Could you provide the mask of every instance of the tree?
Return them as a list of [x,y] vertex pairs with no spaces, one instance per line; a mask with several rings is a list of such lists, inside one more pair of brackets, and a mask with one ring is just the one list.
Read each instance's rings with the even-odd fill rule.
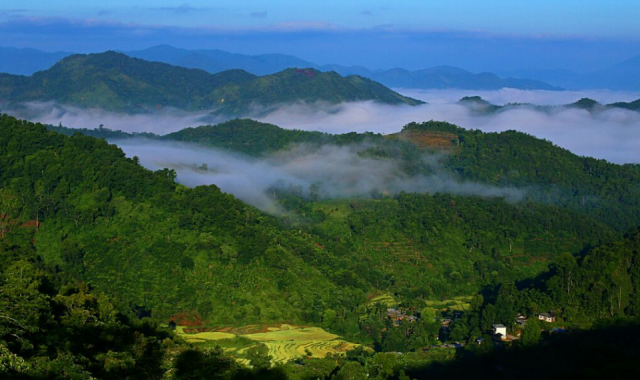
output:
[[261,343],[251,347],[247,351],[247,358],[252,366],[257,369],[265,369],[271,367],[271,361],[273,358],[269,353],[269,348],[264,344]]
[[360,363],[353,361],[347,361],[339,370],[335,375],[330,378],[333,380],[360,380],[369,377],[364,367]]
[[527,347],[532,346],[537,344],[540,339],[541,335],[541,328],[540,323],[536,317],[532,317],[528,319],[524,329],[522,333],[521,342],[522,346]]

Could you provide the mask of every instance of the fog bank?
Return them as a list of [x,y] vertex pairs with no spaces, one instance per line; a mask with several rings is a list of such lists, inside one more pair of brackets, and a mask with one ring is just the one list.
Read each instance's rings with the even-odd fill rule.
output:
[[404,125],[413,121],[418,122],[432,120],[447,121],[468,129],[479,129],[486,132],[498,132],[508,130],[517,130],[548,140],[579,155],[595,157],[618,163],[640,163],[640,112],[618,109],[609,109],[599,112],[595,112],[574,108],[557,107],[542,111],[531,107],[519,107],[485,115],[474,112],[469,107],[455,103],[431,103],[415,107],[382,105],[371,102],[358,102],[338,105],[330,109],[320,109],[303,105],[297,105],[285,107],[258,119],[287,128],[295,128],[307,130],[318,130],[333,133],[358,132],[371,131],[385,134],[396,132]]
[[[583,97],[590,97],[602,103],[618,101],[630,101],[640,98],[638,93],[604,91],[532,91],[509,89],[495,91],[424,90],[401,90],[404,94],[428,101],[429,104],[414,107],[385,105],[372,102],[345,103],[336,105],[322,104],[297,104],[284,106],[270,113],[254,117],[258,120],[275,124],[284,128],[322,131],[331,133],[362,132],[394,133],[410,122],[419,122],[431,120],[443,120],[468,128],[492,132],[514,129],[548,140],[577,154],[601,158],[617,163],[640,163],[640,112],[617,109],[610,109],[600,112],[589,112],[585,110],[559,107],[542,110],[524,107],[508,109],[489,115],[482,115],[456,102],[463,96],[479,95],[496,105],[514,102],[553,105],[572,103]],[[130,115],[99,110],[85,110],[49,103],[27,103],[18,108],[0,110],[22,118],[56,125],[61,122],[65,126],[77,128],[95,128],[102,124],[107,128],[132,132],[149,132],[164,134],[190,127],[221,122],[225,119],[207,112],[194,113],[168,109],[142,114]]]
[[368,145],[337,146],[327,145],[316,147],[304,144],[296,146],[289,150],[279,152],[263,159],[257,159],[237,153],[190,144],[142,139],[128,139],[113,142],[119,145],[129,157],[138,156],[142,165],[153,170],[171,168],[177,171],[177,181],[188,186],[215,184],[223,190],[254,206],[271,213],[280,213],[273,194],[273,189],[286,189],[293,185],[299,187],[303,195],[308,195],[310,186],[316,186],[320,195],[326,197],[368,197],[375,193],[395,194],[402,191],[425,193],[448,193],[464,195],[499,196],[514,201],[521,199],[524,194],[522,190],[495,187],[469,182],[458,182],[439,170],[436,156],[427,156],[423,158],[436,174],[430,175],[409,176],[403,170],[400,162],[392,159],[379,159],[361,156],[357,153]]

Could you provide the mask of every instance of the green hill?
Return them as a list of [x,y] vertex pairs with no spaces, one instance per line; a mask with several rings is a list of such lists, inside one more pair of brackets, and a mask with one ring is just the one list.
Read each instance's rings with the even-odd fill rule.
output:
[[[415,290],[434,297],[468,294],[490,279],[474,262],[491,259],[492,255],[521,255],[522,265],[499,265],[499,277],[512,278],[528,277],[544,269],[544,264],[530,266],[528,259],[537,255],[552,260],[555,245],[573,253],[614,236],[611,230],[588,218],[555,207],[530,204],[511,204],[499,199],[437,195],[400,196],[394,199],[332,202],[295,203],[295,195],[282,194],[283,204],[296,213],[307,212],[309,224],[291,224],[265,215],[220,192],[215,186],[188,189],[174,184],[172,171],[149,172],[125,157],[119,149],[103,141],[80,135],[68,137],[4,116],[0,146],[2,153],[0,184],[11,195],[21,199],[14,216],[21,222],[36,221],[45,225],[38,233],[37,246],[45,260],[74,272],[95,286],[150,311],[161,320],[179,312],[197,312],[205,319],[220,323],[270,321],[315,322],[325,308],[343,307],[354,311],[376,287],[409,297]],[[429,265],[413,265],[414,260]],[[468,280],[460,283],[459,276]]]
[[622,108],[630,110],[639,111],[640,111],[640,99],[639,99],[632,102],[620,102],[614,103],[607,105],[610,107]]
[[370,133],[362,134],[351,133],[339,135],[285,129],[247,119],[238,119],[216,125],[190,128],[161,137],[163,139],[190,142],[233,150],[257,156],[284,149],[298,143],[327,144],[348,144],[365,141],[376,146],[365,152],[381,158],[393,157],[401,161],[409,174],[431,174],[433,169],[428,165],[420,165],[420,157],[425,153],[445,154],[441,158],[442,170],[461,180],[467,180],[500,187],[512,187],[524,189],[526,199],[539,203],[560,205],[591,216],[621,231],[640,225],[640,165],[627,164],[621,165],[610,163],[604,160],[578,156],[552,143],[521,132],[509,131],[498,133],[484,133],[478,130],[466,130],[445,122],[409,123],[401,132],[385,136]]
[[370,100],[391,104],[418,104],[422,102],[404,97],[373,81],[355,76],[343,77],[333,72],[323,73],[309,69],[292,69],[260,78],[241,70],[230,70],[214,74],[196,69],[188,69],[161,63],[144,61],[111,51],[99,54],[75,55],[64,58],[50,69],[38,72],[29,77],[17,76],[4,74],[0,76],[0,96],[5,100],[14,102],[35,101],[53,101],[85,108],[101,108],[113,111],[136,112],[167,107],[172,107],[187,110],[211,110],[233,114],[250,112],[255,107],[280,105],[285,103],[321,101],[331,103],[346,101]]
[[[301,143],[341,145],[366,142],[368,147],[359,153],[384,159],[393,158],[400,161],[408,174],[433,174],[433,167],[420,158],[426,153],[436,153],[440,155],[440,170],[455,178],[500,187],[512,187],[523,189],[526,200],[544,204],[559,205],[590,216],[607,224],[613,228],[623,232],[640,224],[640,165],[629,164],[621,165],[610,163],[604,160],[578,156],[552,143],[521,132],[511,131],[496,133],[484,133],[478,130],[467,130],[445,122],[409,123],[401,132],[385,136],[371,133],[351,133],[335,135],[325,133],[283,129],[277,126],[246,119],[235,119],[221,124],[189,128],[163,136],[145,136],[168,140],[189,142],[241,152],[254,156],[263,156]],[[88,130],[82,133],[105,138],[120,138],[132,135],[106,130]],[[77,130],[51,127],[63,133],[70,134]]]
[[450,152],[442,163],[460,178],[498,186],[511,186],[528,189],[527,199],[543,203],[561,205],[589,215],[622,231],[640,224],[640,165],[629,164],[621,165],[610,163],[605,160],[578,156],[546,140],[513,130],[497,133],[484,133],[478,130],[466,130],[445,122],[412,123],[404,127],[401,133],[389,137],[409,141],[428,149],[433,148],[443,151],[439,145],[445,145],[444,151]]
[[[268,216],[210,185],[190,189],[175,183],[173,170],[148,171],[104,140],[77,134],[71,137],[48,130],[43,126],[0,115],[0,287],[0,314],[18,321],[0,318],[1,352],[2,363],[16,363],[15,352],[42,370],[41,379],[75,363],[77,372],[85,368],[101,378],[159,378],[168,367],[180,371],[180,357],[187,349],[172,340],[149,320],[137,321],[136,315],[164,323],[171,320],[205,329],[244,328],[267,331],[271,322],[319,326],[352,341],[369,345],[379,353],[357,352],[346,359],[303,359],[280,368],[288,373],[329,373],[348,360],[357,361],[373,374],[377,363],[399,357],[395,352],[411,352],[406,358],[446,358],[423,350],[438,342],[434,338],[441,326],[434,318],[452,319],[443,340],[468,342],[465,352],[474,353],[473,342],[495,323],[504,323],[514,332],[514,316],[556,310],[563,326],[588,328],[601,318],[638,317],[638,229],[620,241],[622,225],[638,220],[633,201],[622,199],[621,194],[633,195],[637,169],[575,156],[545,141],[513,132],[490,134],[464,130],[446,123],[409,124],[402,133],[437,133],[439,145],[449,136],[453,148],[443,156],[443,164],[465,178],[493,184],[513,183],[540,187],[542,194],[568,196],[567,190],[596,197],[574,203],[532,201],[508,202],[501,198],[436,194],[402,194],[371,199],[305,199],[294,191],[277,191],[276,197],[287,212],[278,217]],[[305,133],[238,119],[222,129],[263,128],[270,134],[286,136],[272,147],[262,138],[250,142],[254,156],[287,145],[287,140],[304,139]],[[415,145],[412,141],[372,136],[383,147],[400,147],[408,151],[441,150],[440,146]],[[418,320],[394,322],[387,317],[387,306],[371,301],[385,297]],[[235,349],[246,341],[219,342]],[[196,367],[198,362],[198,352],[189,354]],[[391,374],[409,364],[405,363],[389,369]],[[534,345],[539,332],[526,341]],[[222,361],[230,362],[219,354],[209,353]],[[310,140],[327,136],[311,133]],[[151,372],[137,374],[135,367]]]

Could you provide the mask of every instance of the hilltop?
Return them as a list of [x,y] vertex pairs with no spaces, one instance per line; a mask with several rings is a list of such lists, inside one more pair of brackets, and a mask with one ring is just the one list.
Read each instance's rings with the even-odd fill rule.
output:
[[135,112],[170,107],[188,110],[211,110],[226,114],[240,114],[288,103],[303,102],[319,102],[336,103],[346,101],[376,101],[389,104],[401,104],[416,105],[422,102],[400,95],[373,81],[355,76],[343,77],[334,72],[323,73],[312,69],[289,69],[273,75],[259,77],[241,70],[229,70],[212,75],[202,70],[181,68],[162,63],[145,61],[114,52],[107,52],[99,54],[75,55],[66,57],[51,68],[28,77],[3,74],[0,78],[0,97],[10,102],[43,101],[53,101],[84,108],[101,108],[112,111]]

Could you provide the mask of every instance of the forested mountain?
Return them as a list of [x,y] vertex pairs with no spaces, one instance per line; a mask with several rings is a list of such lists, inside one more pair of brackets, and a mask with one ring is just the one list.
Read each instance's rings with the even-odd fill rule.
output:
[[99,54],[76,55],[65,58],[50,69],[36,73],[29,77],[0,74],[0,97],[6,101],[16,102],[37,101],[52,101],[87,108],[102,108],[107,110],[132,112],[169,107],[191,110],[204,110],[230,114],[247,113],[266,107],[298,102],[321,102],[337,103],[346,101],[370,100],[390,104],[406,104],[415,105],[422,102],[404,97],[373,81],[356,76],[342,77],[334,72],[323,73],[310,69],[289,69],[273,75],[258,77],[241,70],[230,70],[215,74],[132,58],[120,53],[108,52]]
[[[0,360],[11,360],[13,370],[48,376],[75,361],[77,372],[104,378],[157,378],[197,368],[203,361],[231,376],[257,376],[253,371],[227,361],[221,352],[191,351],[171,334],[138,315],[162,323],[184,319],[210,326],[237,326],[282,322],[319,326],[382,352],[376,354],[360,351],[342,358],[315,359],[287,364],[262,375],[294,379],[353,371],[378,379],[396,378],[405,372],[411,376],[440,376],[439,367],[418,352],[435,341],[434,332],[441,327],[425,316],[435,312],[434,302],[461,296],[471,299],[462,316],[453,318],[447,340],[470,342],[485,335],[492,323],[503,323],[511,329],[517,313],[529,315],[554,309],[565,325],[587,328],[600,319],[638,316],[637,228],[623,237],[621,232],[639,224],[638,199],[639,168],[576,156],[547,142],[518,132],[484,133],[437,122],[409,124],[397,135],[351,134],[340,135],[284,130],[272,125],[242,119],[151,138],[198,142],[263,157],[296,144],[346,144],[368,142],[361,154],[416,162],[422,153],[439,152],[442,167],[465,181],[533,189],[520,203],[493,197],[423,194],[375,195],[370,199],[334,199],[307,195],[297,187],[272,189],[286,213],[277,217],[267,215],[208,185],[191,189],[175,183],[174,170],[148,171],[104,140],[78,134],[70,137],[48,130],[43,126],[4,116],[0,119],[0,252],[3,256],[0,312],[19,322],[0,320],[1,332],[8,351],[0,353]],[[383,306],[370,303],[371,297],[390,293],[400,306],[422,318],[413,324],[390,325]],[[468,347],[463,363],[493,352]],[[387,351],[414,352],[401,363],[385,355]],[[63,351],[55,351],[47,341],[53,337],[68,341]],[[18,282],[12,280],[18,266],[31,275]],[[95,134],[121,138],[123,134],[99,129]],[[118,338],[121,334],[139,337],[131,340]],[[414,174],[429,168],[413,166]],[[191,372],[183,378],[201,378]]]
[[640,111],[640,99],[639,99],[632,102],[618,102],[610,104],[607,106],[621,108],[637,111]]
[[604,160],[578,156],[545,140],[539,139],[524,133],[515,131],[507,131],[499,133],[484,133],[478,130],[465,130],[449,123],[428,122],[419,124],[413,123],[406,126],[401,134],[408,134],[407,139],[414,142],[427,141],[433,136],[441,138],[442,133],[449,134],[449,147],[454,149],[444,162],[446,166],[463,178],[498,185],[507,185],[532,189],[526,195],[537,202],[559,204],[589,215],[622,231],[637,226],[640,221],[640,166],[634,164],[616,165]]
[[[604,160],[578,156],[549,142],[521,132],[509,131],[498,133],[484,133],[478,130],[467,130],[448,123],[438,122],[412,123],[404,127],[400,133],[385,136],[371,133],[360,134],[354,133],[335,135],[325,133],[283,129],[276,126],[247,119],[236,119],[220,124],[186,129],[156,138],[176,141],[189,142],[241,152],[254,156],[262,156],[291,147],[300,143],[344,145],[366,141],[379,147],[368,153],[384,157],[394,157],[404,162],[409,173],[417,174],[431,168],[419,165],[421,151],[445,153],[440,160],[447,173],[462,180],[470,180],[502,187],[511,187],[525,189],[525,199],[540,203],[565,206],[603,221],[621,232],[640,224],[640,166],[632,164],[620,165],[610,163]],[[111,130],[92,132],[95,136],[110,138]],[[120,134],[112,138],[120,138],[128,136]],[[491,103],[484,103],[484,107],[491,107]]]
[[[501,77],[489,72],[474,73],[455,67],[441,66],[418,70],[407,70],[400,67],[386,70],[374,70],[359,66],[346,66],[335,64],[319,65],[290,55],[280,54],[266,54],[252,55],[232,53],[216,49],[187,50],[166,45],[160,45],[141,50],[122,52],[131,57],[188,68],[203,70],[213,74],[229,70],[243,70],[256,75],[269,75],[293,68],[310,68],[324,72],[334,71],[343,76],[358,75],[378,82],[389,87],[432,89],[444,89],[449,88],[487,90],[506,88],[552,90],[561,90],[561,88],[541,81],[523,78]],[[47,53],[32,49],[24,49],[0,48],[0,56],[6,54],[8,58],[0,68],[0,72],[24,75],[30,75],[37,71],[47,70],[58,60],[72,54],[70,53]]]

